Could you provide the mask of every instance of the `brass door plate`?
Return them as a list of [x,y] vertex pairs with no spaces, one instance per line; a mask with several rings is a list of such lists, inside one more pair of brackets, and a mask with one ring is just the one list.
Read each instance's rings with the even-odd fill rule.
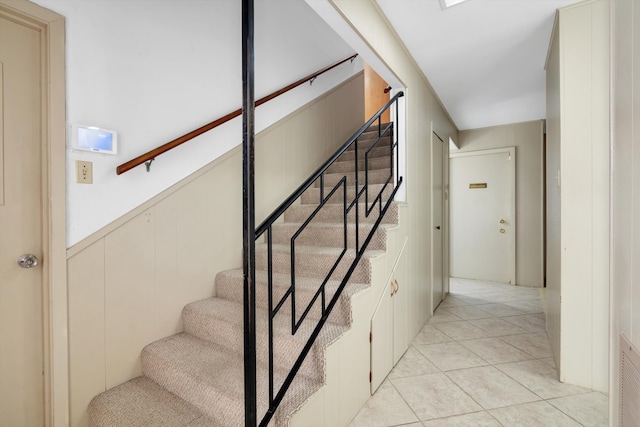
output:
[[487,188],[487,183],[470,183],[469,186],[470,189],[482,189]]

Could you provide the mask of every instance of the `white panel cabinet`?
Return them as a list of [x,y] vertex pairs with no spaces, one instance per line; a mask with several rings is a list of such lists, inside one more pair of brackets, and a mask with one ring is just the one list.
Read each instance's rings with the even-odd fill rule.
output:
[[370,337],[371,347],[371,394],[377,389],[408,348],[408,318],[407,314],[408,306],[408,289],[406,251],[406,239],[405,241],[371,319],[371,333]]
[[610,270],[609,235],[610,227],[609,164],[610,160],[609,125],[609,0],[593,0],[580,2],[560,9],[557,14],[547,62],[547,188],[547,330],[561,381],[605,392],[609,389],[609,286]]

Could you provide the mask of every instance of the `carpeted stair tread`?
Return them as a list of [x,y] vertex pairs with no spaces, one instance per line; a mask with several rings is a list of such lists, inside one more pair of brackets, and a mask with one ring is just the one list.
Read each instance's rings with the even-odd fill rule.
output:
[[[316,208],[316,204],[299,204],[290,206],[285,212],[284,217],[285,222],[296,222],[300,223],[306,221]],[[343,223],[344,213],[344,208],[342,204],[325,204],[317,214],[314,219],[316,221],[338,223]],[[376,204],[369,216],[365,216],[366,211],[364,202],[358,204],[358,213],[360,222],[373,223],[378,219],[378,214],[379,210]],[[390,223],[397,224],[397,206],[394,201],[389,207],[381,223]],[[349,213],[350,219],[350,223],[354,223],[355,213],[355,205]],[[373,201],[370,201],[369,208],[373,207]]]
[[[296,244],[307,246],[312,246],[342,248],[344,247],[344,224],[337,223],[315,222],[310,222],[305,228],[296,238]],[[301,229],[302,225],[301,223],[286,222],[273,225],[273,243],[278,244],[289,244],[292,236]],[[389,224],[381,224],[375,232],[369,244],[368,249],[378,249],[382,250],[386,249],[386,233],[388,228],[396,225]],[[362,245],[365,239],[373,228],[373,224],[364,223],[360,225],[358,245]],[[356,228],[355,224],[347,224],[347,244],[349,248],[355,248],[355,236]]]
[[217,427],[221,425],[205,415],[195,407],[171,393],[146,377],[142,376],[126,382],[95,397],[89,407],[89,413],[90,425],[94,427],[174,427],[178,426],[193,427]]
[[[334,264],[340,259],[338,265],[330,276],[334,279],[342,279],[355,259],[355,249],[347,250],[341,258],[339,258],[343,250],[339,248],[304,246],[296,246],[295,257],[295,272],[301,276],[326,278]],[[370,279],[370,259],[381,255],[385,252],[381,250],[367,250],[363,254],[352,273],[351,280],[362,283],[368,283]],[[279,273],[286,273],[290,271],[291,265],[291,249],[289,245],[273,245],[272,246],[272,270]],[[267,244],[257,244],[256,249],[255,265],[257,269],[267,270]]]
[[[389,168],[383,169],[369,170],[367,174],[363,171],[358,172],[358,185],[361,186],[366,183],[371,184],[383,184],[390,180],[393,184],[393,177]],[[347,172],[345,173],[325,173],[324,182],[325,190],[330,189],[341,181],[346,176],[346,187],[355,186],[355,173],[351,172]],[[316,187],[320,187],[320,180],[316,180]]]
[[[239,426],[244,424],[244,379],[243,357],[217,344],[206,341],[185,333],[181,333],[155,342],[145,347],[141,356],[144,374],[161,386],[194,406],[218,424],[224,426]],[[292,414],[298,406],[307,400],[321,385],[319,381],[310,379],[302,375],[297,375],[276,414],[275,424],[283,426],[287,420],[279,420],[278,417]],[[267,408],[268,394],[268,373],[263,367],[257,366],[257,400],[258,414],[264,414]],[[280,385],[288,372],[276,368],[274,372],[275,384]]]
[[[390,145],[377,147],[377,146],[368,152],[368,158],[371,159],[381,157],[389,157],[391,153]],[[351,150],[347,150],[340,156],[338,161],[350,161],[355,164],[354,160],[356,152],[354,148]],[[359,146],[357,151],[358,157],[358,163],[363,162],[367,151]],[[378,145],[382,144],[382,142],[378,144]]]
[[[239,303],[243,302],[243,286],[244,274],[242,269],[222,271],[216,277],[216,293],[219,298],[229,299]],[[364,284],[349,282],[345,287],[329,318],[331,322],[342,325],[351,325],[352,317],[350,300],[351,296],[360,291],[369,287],[368,283]],[[296,313],[301,316],[305,308],[314,296],[321,283],[321,279],[296,276],[296,299],[301,302],[296,304]],[[256,302],[258,307],[264,309],[268,308],[267,281],[267,272],[263,270],[256,270]],[[291,285],[291,279],[289,274],[273,273],[273,298],[274,304],[282,298]],[[329,280],[325,286],[325,295],[327,303],[334,295],[341,282],[337,280]],[[309,318],[319,320],[322,315],[320,300],[317,300],[308,315]],[[288,301],[280,308],[283,313],[292,313],[291,305]]]
[[[317,186],[313,186],[307,189],[303,194],[300,201],[304,204],[314,204],[318,205],[320,202],[320,186],[318,183]],[[343,204],[344,192],[342,188],[338,188],[338,190],[328,198],[327,198],[333,187],[332,185],[325,184],[325,191],[323,192],[323,196],[328,204]],[[369,184],[369,198],[375,198],[385,186],[385,184]],[[355,198],[355,186],[350,185],[346,187],[347,193],[347,200],[349,204]],[[384,200],[387,200],[393,191],[393,185],[389,184],[384,190],[383,195]],[[361,191],[364,185],[359,185]],[[364,193],[361,200],[364,202]]]
[[[185,332],[207,341],[216,342],[234,352],[241,355],[243,351],[243,309],[242,304],[234,301],[220,298],[208,298],[187,305],[184,309],[183,316]],[[295,335],[292,335],[291,324],[291,317],[285,313],[279,313],[273,320],[273,331],[274,364],[285,369],[290,369],[305,345],[317,323],[316,319],[306,319],[300,325]],[[301,371],[310,377],[322,375],[324,359],[324,348],[333,342],[347,330],[348,326],[327,322],[318,336],[305,362]],[[263,367],[268,367],[268,315],[265,309],[256,308],[256,340],[258,361]]]

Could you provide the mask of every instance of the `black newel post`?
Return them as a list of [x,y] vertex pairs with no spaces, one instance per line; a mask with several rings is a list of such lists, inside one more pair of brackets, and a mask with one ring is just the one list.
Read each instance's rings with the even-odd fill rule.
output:
[[242,64],[243,94],[243,260],[244,284],[244,352],[245,426],[255,427],[257,423],[256,396],[256,361],[255,276],[255,217],[254,194],[254,156],[255,124],[254,115],[255,111],[254,82],[254,0],[242,0]]

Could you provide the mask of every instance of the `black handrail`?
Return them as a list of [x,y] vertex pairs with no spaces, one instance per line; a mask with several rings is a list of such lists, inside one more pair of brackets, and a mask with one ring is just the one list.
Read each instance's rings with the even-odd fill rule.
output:
[[[396,105],[395,123],[398,123],[397,100],[405,94],[401,91],[391,99],[300,186],[270,215],[255,229],[256,240],[266,232],[267,256],[269,353],[268,358],[269,376],[268,409],[259,426],[266,426],[272,418],[329,316],[389,207],[403,181],[398,169],[398,139],[392,122],[383,128],[380,116],[393,105]],[[343,248],[332,266],[298,319],[296,319],[295,282],[295,246],[296,239],[338,190],[343,194]],[[288,289],[274,305],[273,284],[273,225],[295,201],[318,180],[320,184],[320,199],[317,207],[292,236],[290,241],[291,247],[291,283]],[[291,302],[291,334],[294,335],[320,297],[321,299],[321,316],[276,394],[274,384],[273,341],[273,320],[287,301]],[[376,146],[388,138],[389,143],[390,159],[390,174],[380,190],[369,206],[369,155]],[[353,202],[347,202],[347,174],[325,194],[324,174],[333,163],[353,145],[355,149],[355,185]],[[355,257],[330,301],[326,301],[325,286],[343,259],[348,249],[347,225],[349,213],[353,208],[355,212]],[[366,148],[364,155],[364,186],[359,190],[358,177],[358,139],[378,121],[377,139]],[[377,204],[378,208],[378,217],[361,245],[359,239],[359,206],[362,195],[365,199],[363,216],[369,217]],[[383,195],[390,185],[394,186],[383,206]],[[396,162],[394,169],[394,151]]]
[[363,133],[377,121],[379,121],[381,114],[397,101],[399,98],[404,96],[404,92],[400,91],[392,98],[346,142],[321,166],[282,203],[278,207],[274,212],[265,219],[256,229],[256,238],[262,235],[267,229],[269,224],[271,224],[283,214],[285,210],[293,204],[302,194],[306,190],[355,142]]

